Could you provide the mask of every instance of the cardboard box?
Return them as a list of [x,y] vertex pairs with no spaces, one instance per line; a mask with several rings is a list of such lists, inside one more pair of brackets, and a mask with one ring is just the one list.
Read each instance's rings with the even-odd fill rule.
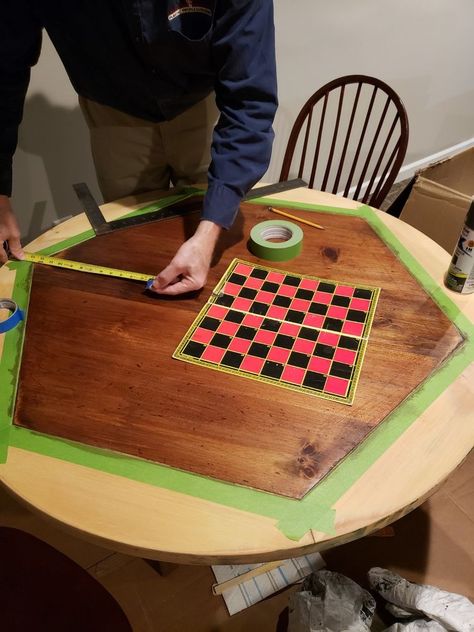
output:
[[443,247],[451,254],[454,250],[467,214],[471,199],[474,194],[474,147],[431,165],[417,173],[415,178],[411,185],[411,189],[400,215],[401,219],[427,235]]

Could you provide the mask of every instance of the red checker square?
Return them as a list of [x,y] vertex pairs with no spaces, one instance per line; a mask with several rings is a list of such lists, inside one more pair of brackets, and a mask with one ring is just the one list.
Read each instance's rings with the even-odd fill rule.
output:
[[278,284],[282,282],[285,277],[285,275],[281,273],[277,272],[270,272],[267,276],[266,280],[269,282],[278,283]]
[[209,309],[207,313],[208,316],[211,316],[215,318],[222,319],[227,315],[228,311],[228,309],[217,305],[212,305]]
[[236,323],[228,321],[223,321],[219,326],[217,330],[219,333],[226,334],[230,336],[233,336],[239,328],[241,326],[237,323]]
[[213,336],[214,336],[215,332],[213,331],[198,327],[195,331],[192,336],[192,340],[198,342],[205,343],[205,344],[209,343]]
[[257,315],[251,314],[247,314],[244,318],[242,322],[242,326],[243,325],[256,328],[260,327],[263,321],[263,317]]
[[276,319],[280,320],[284,320],[289,309],[285,308],[276,306],[271,306],[268,310],[266,316],[267,314],[267,317]]
[[310,359],[310,361],[308,365],[308,369],[315,372],[324,374],[328,374],[331,364],[331,360],[321,357],[315,356]]
[[269,345],[273,344],[275,338],[277,334],[274,332],[268,330],[260,329],[257,333],[254,339],[254,341]]
[[250,307],[252,303],[252,301],[248,299],[240,298],[236,298],[233,303],[232,305],[233,309],[241,310],[243,311],[247,311]]
[[303,381],[305,373],[305,369],[297,367],[290,366],[286,366],[283,372],[281,377],[281,381],[287,382],[300,385]]
[[303,321],[303,324],[309,326],[315,327],[317,328],[321,327],[324,321],[324,317],[322,315],[309,313],[305,317]]
[[222,291],[226,294],[234,296],[238,295],[239,292],[242,286],[232,283],[227,282],[229,283],[226,283]]
[[326,381],[324,389],[324,393],[325,392],[338,395],[345,396],[347,392],[349,384],[349,380],[337,377],[329,376]]
[[260,289],[264,282],[262,279],[259,279],[255,277],[250,277],[245,281],[244,285],[245,287],[255,289]]
[[263,358],[259,358],[254,356],[246,356],[240,366],[240,370],[242,370],[253,373],[259,374],[262,367],[265,361]]
[[290,336],[297,337],[300,329],[300,326],[292,323],[288,323],[286,322],[281,325],[279,332],[280,334],[284,334]]
[[337,348],[333,359],[338,362],[344,363],[349,365],[353,365],[356,357],[356,352],[348,349]]
[[228,347],[229,350],[244,354],[246,354],[252,343],[252,341],[245,339],[239,338],[235,338],[231,340],[231,341]]
[[314,291],[316,290],[319,284],[319,281],[310,279],[307,279],[303,278],[300,284],[300,289],[305,289],[309,290]]
[[225,349],[217,347],[210,345],[204,351],[201,358],[210,362],[216,363],[216,364],[220,362],[226,351]]
[[234,268],[233,272],[239,274],[246,276],[250,274],[252,272],[253,268],[254,267],[244,264],[240,263]]
[[301,299],[294,299],[291,304],[291,309],[305,312],[308,310],[311,303],[310,301]]
[[316,343],[313,341],[301,338],[298,338],[295,342],[293,346],[293,351],[296,351],[304,353],[308,355],[312,354]]
[[364,324],[362,323],[354,322],[350,321],[346,321],[345,323],[344,321],[342,332],[346,334],[352,334],[350,335],[360,336],[362,333],[364,328]]
[[368,311],[370,307],[370,301],[366,299],[354,298],[353,298],[350,305],[350,308],[353,309],[364,311]]
[[268,354],[267,359],[284,364],[287,360],[292,350],[278,347],[272,347]]
[[333,305],[331,306],[330,306],[328,310],[327,315],[329,317],[335,318],[343,320],[346,318],[347,314],[347,308],[339,306]]
[[281,285],[279,289],[277,294],[281,296],[286,296],[292,298],[294,297],[298,289],[294,286],[286,285]]
[[351,286],[342,285],[338,285],[334,293],[337,295],[342,296],[347,296],[351,297],[353,295],[355,288]]
[[265,291],[261,291],[257,293],[255,300],[261,302],[265,304],[270,304],[273,300],[275,295],[273,293]]
[[331,302],[332,294],[325,292],[318,291],[314,293],[313,302],[317,303],[328,304]]
[[328,332],[322,332],[319,334],[318,341],[319,343],[336,347],[339,342],[339,335],[337,334],[332,333]]

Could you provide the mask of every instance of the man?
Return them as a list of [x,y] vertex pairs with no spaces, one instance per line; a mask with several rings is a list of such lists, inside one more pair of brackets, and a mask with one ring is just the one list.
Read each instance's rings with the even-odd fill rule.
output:
[[[99,181],[105,200],[163,186],[195,181],[208,166],[208,188],[204,199],[202,217],[195,234],[182,245],[168,266],[157,275],[152,288],[158,293],[178,294],[202,287],[206,280],[214,248],[221,230],[231,227],[242,198],[267,169],[273,140],[272,124],[277,104],[272,0],[2,0],[0,11],[0,244],[6,240],[14,257],[23,257],[18,226],[10,204],[12,170],[11,166],[31,68],[38,59],[41,43],[41,28],[46,29],[80,98],[81,106],[91,131],[92,148]],[[213,134],[209,167],[205,139]],[[220,116],[214,128],[212,93]],[[6,253],[0,248],[0,258],[5,261]]]

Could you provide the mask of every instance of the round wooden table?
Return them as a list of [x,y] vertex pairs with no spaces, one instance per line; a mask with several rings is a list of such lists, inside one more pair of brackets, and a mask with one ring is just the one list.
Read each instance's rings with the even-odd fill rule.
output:
[[[399,518],[423,502],[465,458],[474,442],[474,367],[472,363],[366,471],[339,499],[334,507],[336,511],[335,533],[331,535],[310,530],[298,541],[290,540],[276,527],[276,520],[216,503],[15,447],[9,447],[7,463],[0,465],[0,480],[11,493],[46,518],[90,541],[115,550],[148,558],[181,563],[241,563],[283,559],[331,547],[365,535]],[[457,295],[445,289],[442,280],[450,259],[448,253],[417,230],[395,218],[378,211],[378,216],[471,322],[474,322],[474,297]],[[90,228],[87,218],[81,214],[48,231],[29,245],[31,251],[44,249]],[[299,189],[271,196],[283,201],[351,208],[360,206],[356,202],[308,189]],[[106,220],[115,219],[141,206],[154,197],[147,195],[102,206]],[[10,297],[15,273],[3,267],[0,271],[0,297]],[[3,344],[0,336],[0,359]]]

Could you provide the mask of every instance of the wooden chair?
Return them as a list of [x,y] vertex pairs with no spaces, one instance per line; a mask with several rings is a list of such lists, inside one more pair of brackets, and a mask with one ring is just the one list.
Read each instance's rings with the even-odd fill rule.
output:
[[[313,94],[303,106],[292,128],[283,161],[280,181],[293,177],[305,178],[310,188],[339,193],[379,208],[399,172],[406,152],[409,132],[407,115],[403,103],[393,89],[379,79],[362,75],[348,75],[329,82]],[[292,171],[293,160],[295,165]]]

